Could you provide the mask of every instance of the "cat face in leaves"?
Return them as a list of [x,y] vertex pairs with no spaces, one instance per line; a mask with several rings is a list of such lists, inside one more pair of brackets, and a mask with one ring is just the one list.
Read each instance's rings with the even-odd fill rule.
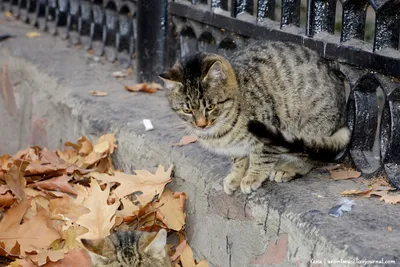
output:
[[92,240],[86,239],[82,239],[81,241],[91,257],[93,267],[170,267],[171,263],[165,247],[166,243],[167,234],[166,230],[162,229],[157,233],[151,233],[136,231],[116,232],[105,238]]
[[168,71],[159,76],[165,81],[165,86],[170,92],[168,97],[173,110],[176,112],[179,117],[190,124],[194,130],[201,132],[211,132],[215,128],[224,123],[223,119],[230,110],[232,106],[236,88],[237,87],[235,75],[229,62],[224,58],[214,54],[201,53],[176,64]]

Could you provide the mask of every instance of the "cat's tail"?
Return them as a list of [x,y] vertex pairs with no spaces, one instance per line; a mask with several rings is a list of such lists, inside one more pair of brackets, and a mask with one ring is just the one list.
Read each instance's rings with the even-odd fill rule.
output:
[[272,125],[262,123],[258,121],[253,120],[248,122],[248,130],[258,138],[261,142],[274,146],[286,148],[291,153],[303,153],[308,154],[310,158],[322,161],[331,161],[336,159],[339,154],[345,150],[350,140],[351,133],[347,127],[343,127],[336,131],[333,135],[320,137],[316,136],[293,136],[284,132]]

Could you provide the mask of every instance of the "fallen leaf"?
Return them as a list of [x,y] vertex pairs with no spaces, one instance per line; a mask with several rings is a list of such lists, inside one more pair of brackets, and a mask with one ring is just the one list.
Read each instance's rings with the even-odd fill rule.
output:
[[142,83],[134,85],[125,85],[125,89],[130,92],[139,92],[154,93],[163,88],[160,84],[152,82],[153,83],[147,84],[149,83]]
[[117,147],[116,142],[117,141],[116,136],[115,134],[105,134],[98,139],[97,144],[105,142],[105,141],[108,142],[109,146],[109,153],[112,154]]
[[389,204],[395,204],[400,203],[400,194],[385,194],[387,195],[383,195],[380,200],[384,201]]
[[78,143],[81,145],[78,152],[79,155],[85,155],[85,156],[89,154],[93,151],[93,146],[91,142],[87,140],[84,136],[82,136],[78,139]]
[[90,196],[83,201],[83,206],[89,209],[90,213],[81,215],[76,223],[90,230],[79,238],[92,239],[103,238],[109,235],[110,231],[113,226],[115,222],[115,213],[119,206],[119,201],[111,205],[108,205],[107,202],[110,192],[109,186],[106,187],[104,191],[102,191],[97,181],[92,178],[90,185]]
[[19,169],[16,165],[12,165],[9,170],[5,176],[5,180],[9,188],[18,199],[21,200],[26,199],[26,195],[25,194],[24,189],[26,186],[26,180],[22,175]]
[[170,257],[172,261],[175,261],[180,255],[181,257],[181,255],[185,249],[187,245],[187,241],[185,240],[183,240],[183,241],[179,243],[179,244],[175,249],[175,253]]
[[370,193],[372,190],[372,188],[371,188],[364,190],[360,190],[356,189],[346,190],[340,193],[340,194],[344,196],[359,195],[364,195]]
[[55,175],[59,174],[61,172],[65,171],[66,166],[57,166],[50,164],[44,164],[44,165],[37,163],[30,163],[25,170],[24,174],[25,176],[40,175],[46,174],[46,177],[49,177],[48,173],[49,174],[53,173]]
[[55,177],[50,179],[32,183],[30,186],[41,189],[42,190],[52,190],[71,194],[75,195],[77,194],[69,182],[70,179],[71,181],[71,177],[66,175],[62,175],[64,176]]
[[168,188],[161,196],[158,202],[160,206],[157,210],[158,217],[168,228],[177,231],[183,230],[182,229],[185,224],[186,213],[185,212],[185,205],[186,195],[180,192],[178,193],[172,193]]
[[5,155],[1,156],[0,157],[0,168],[4,170],[9,170],[9,166],[13,161],[12,157],[8,154]]
[[393,228],[392,230],[392,227],[388,226],[387,229],[389,232],[392,232]]
[[28,258],[33,262],[40,266],[46,265],[47,259],[48,258],[50,259],[49,263],[52,262],[56,262],[64,258],[64,255],[65,251],[63,250],[55,250],[57,251],[51,250],[45,250],[35,255],[29,255]]
[[0,207],[4,208],[12,206],[16,200],[16,198],[9,192],[8,192],[4,194],[0,194]]
[[120,198],[121,204],[122,202],[123,209],[117,211],[117,216],[120,217],[136,216],[137,215],[139,211],[139,207],[130,201],[127,197],[122,197],[124,198]]
[[10,188],[6,185],[0,185],[0,195],[7,193],[9,190],[10,192]]
[[207,267],[209,266],[207,261],[206,260],[202,260],[200,263],[196,264],[193,256],[193,252],[189,245],[187,245],[182,253],[180,257],[180,261],[182,265],[182,267]]
[[30,32],[26,33],[26,36],[29,38],[36,38],[41,36],[42,35],[38,32]]
[[5,243],[5,250],[9,251],[14,247],[17,241],[20,246],[21,255],[24,256],[26,252],[36,251],[40,249],[47,249],[52,242],[61,236],[54,229],[48,228],[47,223],[48,225],[49,220],[44,209],[38,209],[36,216],[32,217],[27,223],[19,224],[23,215],[30,205],[29,201],[23,201],[7,211],[4,218],[0,224],[0,242]]
[[156,195],[161,194],[164,190],[165,185],[171,181],[171,174],[173,166],[171,165],[169,169],[165,171],[163,166],[160,164],[155,174],[150,173],[146,170],[135,170],[136,176],[134,173],[133,175],[120,172],[116,172],[113,176],[105,174],[97,173],[94,172],[87,175],[93,177],[96,179],[105,182],[116,182],[120,184],[114,191],[117,196],[121,198],[129,195],[133,193],[137,193],[135,195],[142,206],[143,206],[152,201]]
[[109,94],[106,92],[94,90],[91,90],[90,92],[89,90],[89,94],[93,96],[97,96],[102,97],[102,96],[106,96]]
[[331,177],[335,180],[344,180],[349,179],[358,178],[361,176],[361,172],[356,171],[352,170],[341,170],[337,171],[330,171],[330,173]]
[[91,211],[87,208],[79,204],[74,202],[72,198],[66,195],[65,195],[60,198],[52,199],[49,202],[49,209],[52,215],[52,218],[66,220],[71,220],[75,223],[79,218],[79,217],[90,212]]
[[188,144],[197,142],[197,138],[193,136],[183,136],[181,140],[177,143],[172,146],[183,146]]

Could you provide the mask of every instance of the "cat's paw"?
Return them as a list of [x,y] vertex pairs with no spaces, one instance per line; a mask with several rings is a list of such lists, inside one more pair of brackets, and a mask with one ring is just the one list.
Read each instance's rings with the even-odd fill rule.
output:
[[246,194],[250,194],[251,192],[256,190],[260,187],[262,183],[265,179],[263,179],[259,176],[253,175],[246,175],[241,181],[240,185],[242,193]]
[[240,177],[233,173],[230,174],[224,178],[223,183],[225,193],[229,195],[233,194],[239,187],[240,185],[241,177]]
[[296,174],[294,173],[281,171],[277,170],[272,170],[269,176],[269,180],[272,181],[274,181],[279,183],[284,182],[288,182],[295,178],[296,176]]

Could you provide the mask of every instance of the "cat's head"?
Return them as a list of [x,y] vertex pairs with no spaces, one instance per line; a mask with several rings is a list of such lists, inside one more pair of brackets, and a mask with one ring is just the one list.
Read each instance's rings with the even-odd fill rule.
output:
[[101,267],[105,266],[114,267],[134,267],[138,266],[145,267],[170,267],[171,263],[165,247],[166,243],[167,234],[166,230],[162,229],[157,233],[152,233],[137,231],[130,231],[116,232],[105,238],[92,240],[86,239],[81,239],[82,243],[88,252],[91,258],[93,267]]
[[202,131],[206,131],[217,125],[225,117],[232,107],[234,99],[237,93],[237,83],[234,71],[228,60],[221,56],[215,54],[203,53],[198,53],[183,60],[176,63],[172,68],[160,75],[165,83],[165,88],[169,90],[168,98],[173,109],[179,117],[188,122],[195,130]]

